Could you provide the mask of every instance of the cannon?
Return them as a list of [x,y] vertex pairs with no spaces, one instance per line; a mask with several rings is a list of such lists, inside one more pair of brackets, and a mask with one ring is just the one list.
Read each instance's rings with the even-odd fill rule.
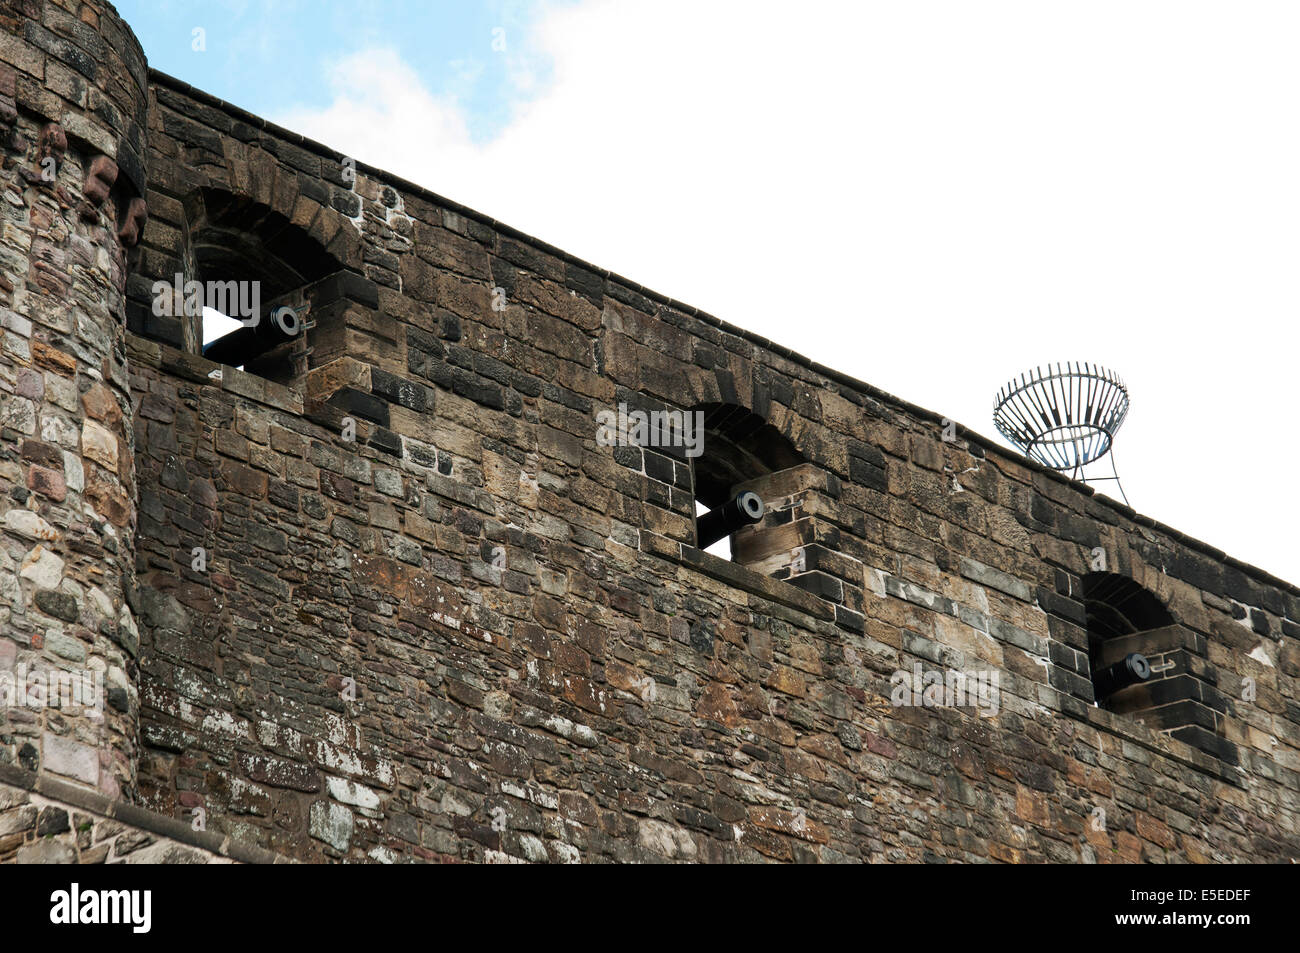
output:
[[1144,655],[1135,652],[1127,654],[1121,659],[1096,673],[1094,679],[1094,690],[1097,698],[1102,699],[1122,689],[1149,680],[1151,673],[1150,663]]
[[753,491],[744,491],[722,505],[698,517],[697,524],[698,548],[705,549],[724,537],[730,535],[742,527],[759,522],[764,515],[764,505],[762,499]]
[[310,304],[305,304],[296,308],[288,305],[282,305],[274,308],[265,316],[258,313],[252,323],[236,329],[204,345],[202,357],[215,362],[240,367],[268,352],[296,338],[304,328],[304,316],[309,312]]

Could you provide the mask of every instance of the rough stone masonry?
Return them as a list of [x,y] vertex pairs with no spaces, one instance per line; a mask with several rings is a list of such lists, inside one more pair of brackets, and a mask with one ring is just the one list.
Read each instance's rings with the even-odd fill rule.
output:
[[[1300,590],[1044,469],[915,407],[150,70],[130,30],[103,0],[0,0],[0,671],[102,679],[97,704],[0,703],[0,862],[528,861],[1288,862],[1300,858]],[[257,281],[263,304],[304,316],[296,336],[246,329],[204,359],[202,315],[155,306],[154,284]],[[600,416],[625,406],[644,413],[703,412],[701,451],[598,438]],[[891,677],[921,671],[965,674],[999,689],[994,705],[891,704]],[[764,499],[763,521],[733,534],[730,561],[698,550],[694,515],[747,489]],[[1093,670],[1122,652],[1143,651],[1159,676],[1099,699]]]

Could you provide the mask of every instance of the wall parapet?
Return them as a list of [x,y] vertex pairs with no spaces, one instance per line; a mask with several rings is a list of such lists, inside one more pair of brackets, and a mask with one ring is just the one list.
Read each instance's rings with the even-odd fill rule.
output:
[[[786,346],[576,256],[509,225],[383,169],[357,161],[355,168],[403,192],[487,227],[503,237],[526,243],[534,250],[591,273],[608,283],[607,293],[619,300],[630,295],[641,297],[793,363],[853,393],[865,401],[878,401],[925,422],[940,425],[949,419],[941,413],[916,405],[848,374],[815,361]],[[1300,597],[1300,584],[1291,583],[1109,497],[1096,495],[1096,489],[1015,452],[996,440],[958,423],[960,440],[1089,499],[1089,505],[1097,505],[1140,526],[1147,527],[1260,582]],[[349,157],[331,147],[281,126],[151,67],[149,73],[152,83],[180,92],[270,135],[339,163]]]

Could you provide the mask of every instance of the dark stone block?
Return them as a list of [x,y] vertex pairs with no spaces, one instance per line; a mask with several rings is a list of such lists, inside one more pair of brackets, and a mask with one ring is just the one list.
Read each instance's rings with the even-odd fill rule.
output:
[[601,307],[603,302],[605,281],[599,274],[583,268],[571,262],[566,262],[565,269],[565,286],[589,301],[597,307]]
[[385,400],[422,413],[426,408],[426,390],[423,386],[384,371],[376,367],[372,367],[371,372],[372,382],[371,393]]
[[676,461],[673,478],[672,482],[674,486],[687,492],[693,492],[693,472],[692,465],[688,462]]
[[543,382],[530,374],[518,371],[513,371],[509,382],[511,387],[522,395],[535,398],[543,394]]
[[437,451],[431,448],[426,448],[414,443],[407,448],[407,454],[410,460],[418,465],[432,469],[437,467],[438,463],[438,455]]
[[1031,518],[1049,527],[1055,527],[1057,516],[1059,511],[1057,506],[1049,499],[1037,493],[1032,493],[1030,503]]
[[435,337],[413,326],[407,326],[406,331],[406,339],[409,350],[416,350],[443,359],[446,355],[446,347]]
[[508,365],[496,359],[480,353],[471,351],[468,367],[478,374],[506,386],[511,386],[513,380],[521,375]]
[[173,317],[153,315],[151,308],[135,305],[129,309],[128,329],[140,336],[178,348],[182,348],[184,344],[184,335],[181,319]]
[[37,589],[35,596],[35,606],[47,615],[69,622],[75,622],[79,614],[79,608],[76,599],[71,595],[57,590],[43,589]]
[[1077,651],[1054,640],[1048,642],[1050,660],[1055,664],[1062,666],[1075,673],[1088,677],[1090,668],[1087,658]]
[[456,369],[444,361],[438,360],[426,360],[418,367],[411,365],[410,370],[414,373],[425,378],[445,390],[454,390],[455,374]]
[[1067,510],[1059,510],[1057,521],[1057,534],[1067,540],[1075,542],[1091,549],[1101,545],[1100,531],[1094,521]]
[[1091,680],[1081,676],[1065,668],[1054,666],[1048,670],[1048,680],[1050,685],[1058,690],[1089,701],[1093,700],[1093,686]]
[[789,581],[798,588],[833,602],[837,602],[842,598],[843,588],[840,580],[822,571],[811,571],[792,577]]
[[877,468],[884,469],[886,464],[885,456],[879,448],[856,440],[849,440],[846,444],[846,448],[850,457],[863,460]]
[[564,388],[551,383],[543,383],[543,396],[547,399],[563,405],[584,414],[592,414],[593,405],[590,399]]
[[[696,340],[694,344],[693,359],[695,364],[705,369],[710,370],[725,363],[720,351],[711,345]],[[760,410],[756,392],[754,405],[750,410],[759,416],[766,417],[766,407]],[[755,392],[759,386],[755,385]]]
[[1198,725],[1212,732],[1216,729],[1215,715],[1212,709],[1194,700],[1186,699],[1142,711],[1139,715],[1147,725],[1160,730],[1166,730],[1185,726]]
[[298,510],[300,491],[296,488],[277,480],[270,480],[268,487],[268,500],[275,505],[294,512]]
[[50,806],[41,809],[37,820],[36,831],[36,837],[42,837],[51,836],[70,831],[69,817],[66,810]]
[[328,186],[321,182],[319,178],[313,175],[299,175],[298,180],[300,194],[322,206],[330,206],[330,191]]
[[510,239],[501,239],[499,253],[501,258],[523,269],[556,281],[562,280],[562,265],[561,261],[530,245]]
[[357,218],[361,211],[361,200],[355,193],[338,188],[332,188],[330,206],[349,218]]
[[[1221,564],[1217,564],[1200,555],[1189,552],[1180,548],[1169,553],[1166,569],[1168,574],[1198,588],[1216,594],[1222,594],[1226,591],[1224,569]],[[1256,600],[1245,600],[1252,602]]]
[[504,391],[500,385],[459,368],[451,368],[451,379],[452,389],[457,395],[494,409],[501,410],[505,408]]
[[642,471],[642,452],[640,448],[627,446],[614,446],[613,455],[616,462],[622,466],[638,472]]
[[644,468],[646,474],[656,480],[666,483],[673,483],[675,479],[675,469],[673,459],[648,449],[643,452]]
[[850,479],[857,485],[885,492],[888,490],[888,480],[885,471],[871,464],[862,457],[850,457]]
[[119,140],[116,160],[120,175],[124,177],[136,195],[142,197],[147,194],[145,167],[137,153],[128,140],[124,138]]
[[1172,731],[1171,736],[1211,755],[1228,765],[1238,765],[1239,755],[1235,745],[1199,726],[1194,725]]
[[654,314],[657,306],[648,298],[617,281],[606,282],[605,292],[608,296],[645,314]]
[[513,294],[519,271],[516,267],[503,259],[493,256],[489,262],[490,271],[497,287],[501,287],[509,299]]
[[375,427],[367,444],[376,448],[387,454],[400,457],[402,453],[402,443],[400,437],[391,431],[381,427]]
[[179,114],[163,109],[162,114],[164,132],[178,141],[210,153],[214,156],[223,156],[220,136],[210,129]]
[[865,632],[865,618],[861,613],[852,611],[841,605],[835,605],[835,622],[842,627],[860,634]]
[[98,74],[97,65],[92,57],[68,40],[57,36],[34,21],[28,20],[25,24],[24,34],[27,40],[93,82]]
[[644,497],[646,502],[664,509],[672,509],[671,489],[668,485],[659,481],[647,479],[645,483],[645,490]]
[[713,654],[714,633],[712,624],[706,620],[699,620],[690,626],[690,645],[698,652],[703,655],[709,656]]
[[330,397],[328,404],[338,408],[346,414],[360,417],[385,427],[389,426],[389,410],[385,401],[350,387],[344,387]]
[[1087,615],[1083,604],[1058,594],[1044,587],[1038,587],[1037,592],[1038,605],[1050,615],[1056,615],[1082,626],[1087,627]]

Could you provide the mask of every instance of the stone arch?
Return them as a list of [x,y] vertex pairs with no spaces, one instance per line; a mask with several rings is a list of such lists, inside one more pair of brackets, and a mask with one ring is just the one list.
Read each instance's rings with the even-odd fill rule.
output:
[[703,453],[693,462],[693,485],[696,502],[712,510],[745,491],[755,492],[765,504],[761,520],[738,529],[730,535],[732,561],[753,571],[788,581],[836,604],[836,620],[851,627],[861,620],[864,595],[861,588],[861,565],[842,556],[840,530],[822,517],[833,509],[829,501],[839,496],[840,482],[835,476],[805,456],[797,442],[769,420],[745,407],[714,401],[692,408],[704,415]]
[[[170,306],[162,308],[183,323],[183,338],[211,361],[236,366],[278,383],[287,383],[305,373],[310,350],[307,330],[314,325],[309,315],[322,300],[328,281],[343,270],[343,265],[303,228],[275,209],[244,196],[213,188],[197,189],[185,199],[182,259],[179,268],[184,282],[162,280],[155,285],[155,303],[171,289]],[[205,335],[204,314],[195,304],[206,305],[216,311],[254,325],[239,327],[212,341]],[[197,303],[191,289],[203,291]]]
[[1090,572],[1081,578],[1087,629],[1090,673],[1098,705],[1199,748],[1232,765],[1237,761],[1236,747],[1226,740],[1226,722],[1232,705],[1217,689],[1218,675],[1207,659],[1208,649],[1204,637],[1179,623],[1164,601],[1132,579],[1114,572]]
[[1108,572],[1093,572],[1082,576],[1082,591],[1090,638],[1104,639],[1124,636],[1176,624],[1173,614],[1157,596],[1126,576]]
[[[288,219],[340,261],[354,268],[360,268],[363,244],[359,227],[355,221],[331,205],[331,186],[327,180],[304,175],[296,169],[286,165],[269,152],[256,145],[220,136],[223,164],[217,167],[207,166],[206,181],[190,182],[181,192],[204,188],[227,193],[267,207]],[[335,187],[334,202],[350,193]]]
[[[242,206],[250,223],[283,222],[294,229],[285,233],[331,257],[337,270],[350,270],[360,276],[363,266],[363,240],[359,224],[338,208],[351,193],[318,177],[307,176],[258,146],[219,136],[210,144],[197,141],[189,144],[191,165],[161,164],[151,188],[178,198],[179,214],[169,215],[168,224],[187,234],[212,202]],[[187,260],[184,239],[179,246],[151,247],[129,289],[128,324],[131,331],[196,354],[203,344],[192,323],[154,312],[151,289],[158,280],[172,280],[176,273],[191,274],[193,262]],[[217,142],[221,149],[219,162],[213,162]],[[359,210],[361,200],[352,195]]]
[[804,457],[789,438],[765,419],[742,406],[719,402],[698,404],[692,411],[703,413],[704,431],[703,454],[694,461],[694,489],[696,498],[709,509],[721,505],[733,495],[732,488],[805,463]]
[[1156,595],[1126,576],[1109,572],[1091,572],[1081,577],[1081,590],[1086,620],[1089,672],[1097,705],[1118,711],[1134,711],[1149,706],[1147,684],[1152,678],[1152,658],[1159,669],[1163,654],[1179,643],[1180,635],[1173,616]]

